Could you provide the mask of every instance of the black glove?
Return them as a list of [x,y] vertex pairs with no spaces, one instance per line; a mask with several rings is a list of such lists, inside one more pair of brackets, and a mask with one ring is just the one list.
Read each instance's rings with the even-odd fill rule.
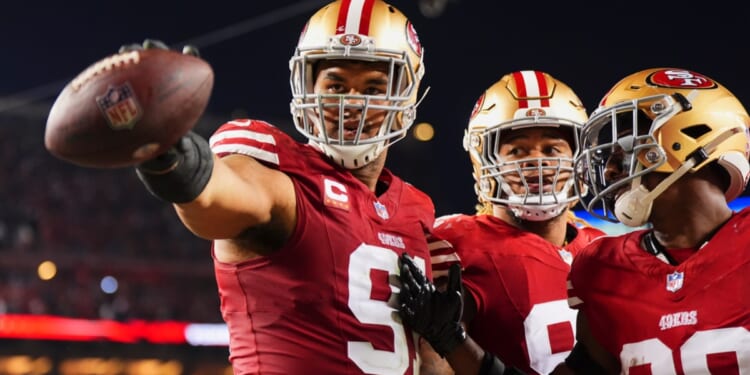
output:
[[184,203],[192,201],[201,193],[207,184],[213,169],[213,156],[208,143],[203,137],[190,131],[177,142],[178,143],[159,156],[139,164],[136,168],[137,175],[152,194],[164,200],[175,203]]
[[[120,47],[119,52],[120,53],[136,50],[148,49],[152,48],[165,49],[170,49],[164,42],[154,39],[145,39],[141,45],[136,43],[124,45]],[[199,51],[197,47],[192,45],[185,45],[182,50],[182,53],[198,57],[200,57]]]
[[[138,166],[138,169],[143,172],[154,174],[164,173],[174,168],[181,159],[189,158],[189,155],[182,155],[188,150],[192,149],[186,142],[198,142],[196,134],[187,134],[175,145],[166,152],[153,159],[147,161]],[[142,44],[133,43],[133,44],[122,45],[119,49],[119,53],[137,50],[152,49],[158,49],[169,50],[169,46],[160,40],[152,39],[145,39]],[[199,52],[196,46],[187,45],[183,47],[182,53],[194,56],[199,57]]]
[[400,273],[399,277],[402,285],[399,296],[400,314],[404,323],[427,340],[439,355],[443,357],[466,339],[466,334],[461,324],[461,319],[463,308],[461,273],[460,267],[457,263],[452,265],[449,272],[449,279],[446,291],[440,291],[427,279],[408,254],[404,253],[400,259]]
[[[210,177],[213,166],[213,157],[207,141],[199,135],[191,131],[180,138],[177,143],[163,153],[136,166],[136,171],[138,176],[152,194],[167,201],[177,203],[186,203],[196,198],[205,187]],[[119,53],[137,50],[152,49],[171,49],[163,41],[152,39],[145,39],[141,45],[136,43],[124,45],[119,48]],[[185,45],[181,53],[199,57],[199,52],[196,46]]]

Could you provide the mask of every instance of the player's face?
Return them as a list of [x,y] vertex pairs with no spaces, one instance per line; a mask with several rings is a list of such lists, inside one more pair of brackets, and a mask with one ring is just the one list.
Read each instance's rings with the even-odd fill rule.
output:
[[[515,194],[535,194],[550,193],[561,190],[565,183],[571,176],[573,150],[570,145],[567,132],[558,128],[538,127],[513,130],[503,135],[499,150],[499,155],[505,163],[501,169],[505,181],[511,188]],[[510,169],[517,171],[509,173]]]
[[[370,100],[366,102],[366,95],[384,95],[388,87],[388,67],[383,63],[373,63],[337,60],[338,61],[322,61],[317,69],[317,74],[314,86],[315,93],[324,95],[322,102],[326,104],[336,104],[342,102],[340,95],[355,95],[343,100],[343,112],[340,105],[324,106],[322,117],[328,137],[334,139],[339,139],[340,131],[339,126],[343,123],[343,138],[349,140],[356,139],[359,127],[363,123],[360,139],[366,139],[376,135],[385,118],[387,111],[372,107],[385,104],[385,100]],[[364,104],[368,104],[367,109],[363,111]]]
[[[634,172],[638,164],[638,157],[646,153],[649,148],[638,148],[647,144],[647,138],[643,137],[648,134],[648,126],[640,126],[637,134],[633,135],[633,126],[626,121],[619,121],[615,141],[611,141],[611,136],[605,134],[604,136],[611,145],[610,147],[599,150],[598,154],[598,158],[604,162],[603,167],[603,178],[600,179],[603,187],[612,186],[625,179],[630,177]],[[630,184],[623,184],[612,193],[609,198],[612,203],[618,197],[631,188]],[[659,177],[645,178],[649,176],[647,174],[642,182],[648,189],[649,187],[647,182],[651,180],[657,180]]]

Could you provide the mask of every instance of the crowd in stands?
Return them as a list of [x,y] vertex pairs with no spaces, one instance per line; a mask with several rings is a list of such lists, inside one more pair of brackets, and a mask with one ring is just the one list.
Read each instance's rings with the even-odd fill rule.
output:
[[[44,148],[44,119],[0,113],[0,313],[49,314],[83,318],[181,320],[205,322],[220,322],[219,301],[213,273],[209,242],[196,237],[182,226],[171,207],[150,195],[138,180],[132,168],[102,170],[77,167],[57,159]],[[37,266],[43,260],[50,260],[57,265],[57,275],[48,281],[37,277]],[[103,276],[113,276],[118,282],[118,289],[112,294],[103,293],[99,285]]]

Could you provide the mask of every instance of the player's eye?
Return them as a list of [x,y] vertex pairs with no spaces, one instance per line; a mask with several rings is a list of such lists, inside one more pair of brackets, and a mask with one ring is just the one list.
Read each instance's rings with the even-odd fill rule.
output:
[[341,93],[345,92],[345,89],[343,85],[337,83],[334,83],[327,85],[326,90],[327,91],[330,93]]

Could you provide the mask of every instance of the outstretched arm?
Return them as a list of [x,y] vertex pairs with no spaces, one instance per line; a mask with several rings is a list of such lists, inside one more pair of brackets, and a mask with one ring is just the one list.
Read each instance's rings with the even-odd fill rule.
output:
[[[136,169],[138,176],[152,194],[175,205],[176,211],[187,228],[200,237],[207,239],[235,239],[250,228],[267,224],[274,225],[274,232],[288,235],[293,229],[296,222],[296,204],[294,188],[291,179],[280,171],[266,167],[251,157],[242,155],[231,155],[220,159],[215,156],[204,138],[190,131],[166,152],[137,166]],[[163,42],[147,39],[142,45],[129,45],[121,47],[121,51],[142,48],[168,48]],[[197,48],[187,46],[182,52],[197,55]]]

